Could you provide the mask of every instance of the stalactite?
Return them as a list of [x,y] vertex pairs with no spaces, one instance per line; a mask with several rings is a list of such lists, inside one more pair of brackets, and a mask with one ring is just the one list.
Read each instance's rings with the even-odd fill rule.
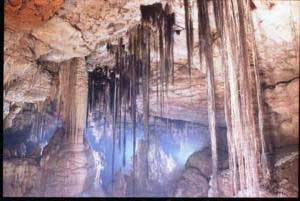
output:
[[104,109],[103,107],[104,113],[104,119],[103,132],[104,136],[106,136],[106,132],[107,120],[107,102],[108,98],[107,87],[108,89],[107,83],[105,83],[104,88]]
[[[248,15],[248,19],[247,20],[251,22],[249,24],[248,22],[249,29],[249,33],[250,49],[252,58],[252,62],[254,70],[254,74],[256,87],[256,93],[258,112],[258,121],[259,133],[261,148],[261,157],[259,154],[258,157],[260,161],[262,172],[262,177],[266,186],[268,186],[270,182],[271,178],[271,173],[269,168],[266,154],[269,152],[268,148],[266,144],[264,133],[264,110],[263,103],[262,90],[261,79],[259,74],[257,58],[257,48],[255,42],[255,35],[253,21],[249,18],[252,17]],[[253,4],[252,0],[249,2]]]
[[113,122],[112,126],[113,128],[112,130],[113,134],[113,138],[112,155],[112,192],[114,192],[114,174],[115,158],[115,148],[116,134],[115,129],[116,131],[116,124],[117,112],[116,107],[117,109],[117,83],[116,85],[117,79],[117,75],[115,75],[114,78],[114,88],[113,105]]
[[164,44],[163,35],[162,20],[159,20],[158,24],[159,34],[159,48],[160,66],[160,106],[161,116],[163,113],[164,95],[164,81],[165,73],[164,64],[165,60],[164,53]]
[[217,197],[218,191],[218,182],[217,178],[218,170],[218,162],[217,147],[216,132],[216,128],[215,121],[216,123],[215,110],[215,91],[214,86],[215,88],[214,77],[214,69],[213,54],[212,45],[211,32],[209,23],[208,6],[208,0],[198,0],[197,2],[199,17],[198,21],[199,25],[199,38],[200,44],[200,48],[203,55],[199,55],[202,57],[204,56],[206,65],[207,83],[207,89],[208,99],[207,97],[208,109],[209,127],[211,138],[212,160],[212,187],[213,195]]
[[129,65],[131,66],[130,71],[130,100],[131,114],[132,126],[133,146],[133,181],[132,194],[135,195],[135,179],[136,161],[135,157],[136,141],[136,85],[136,71],[137,57],[136,53],[137,53],[136,45],[136,41],[138,29],[136,26],[136,32],[132,32],[129,33],[129,49],[131,56],[132,54],[132,59],[130,59],[130,63]]
[[221,45],[220,47],[223,65],[224,83],[224,103],[225,117],[227,128],[227,133],[228,153],[229,167],[231,171],[231,178],[233,178],[233,184],[230,188],[235,196],[236,192],[237,194],[237,175],[236,164],[235,159],[236,161],[236,156],[234,150],[234,145],[232,141],[232,128],[230,116],[230,91],[228,79],[228,69],[227,62],[228,60],[226,55],[224,52],[224,44],[226,44],[225,38],[224,38],[222,34],[223,32],[224,21],[223,16],[224,16],[222,8],[224,7],[224,1],[222,1],[214,0],[213,2],[215,18],[217,30],[221,35]]
[[188,70],[190,81],[191,79],[191,69],[193,54],[193,29],[192,12],[190,0],[184,0],[185,18],[186,39],[187,47],[187,52],[188,66]]
[[[93,111],[95,107],[94,103],[102,104],[103,108],[104,133],[105,135],[107,116],[112,114],[113,134],[112,181],[114,174],[116,139],[120,147],[123,142],[123,166],[126,165],[126,121],[127,111],[130,112],[133,142],[132,146],[133,150],[133,196],[135,193],[135,187],[136,179],[135,175],[136,167],[136,138],[137,116],[137,105],[136,100],[141,90],[143,97],[143,116],[145,136],[147,143],[147,149],[149,150],[150,137],[149,124],[149,103],[151,68],[151,54],[152,50],[151,43],[151,39],[154,38],[154,52],[157,52],[159,56],[159,64],[156,71],[160,75],[156,77],[157,86],[160,90],[157,89],[157,97],[159,97],[161,111],[163,111],[164,103],[164,91],[168,89],[169,74],[172,70],[172,83],[174,80],[174,56],[173,52],[174,42],[173,34],[174,34],[173,26],[175,23],[175,14],[171,12],[171,8],[168,3],[163,10],[162,3],[158,3],[140,7],[142,16],[141,23],[128,31],[129,41],[128,50],[126,51],[121,37],[117,45],[112,44],[111,42],[107,44],[107,49],[109,53],[114,55],[116,63],[113,69],[110,69],[109,76],[105,75],[107,73],[101,68],[93,71],[90,77],[89,88],[89,111]],[[100,87],[99,83],[102,83]]]
[[[230,167],[233,172],[233,187],[235,195],[239,190],[243,196],[255,196],[259,195],[259,172],[263,173],[268,170],[259,171],[263,165],[259,163],[260,156],[259,147],[264,155],[263,121],[262,113],[263,115],[260,93],[260,87],[255,60],[255,41],[250,13],[250,6],[249,1],[218,1],[214,0],[214,11],[218,31],[221,33],[222,59],[224,68],[225,90],[225,112],[227,127],[227,134],[228,142]],[[256,118],[254,103],[258,105],[258,117]],[[253,59],[254,73],[252,71],[250,63],[251,58]],[[252,83],[256,83],[255,90],[252,90]],[[258,130],[256,124],[256,119],[258,120]]]
[[125,98],[124,103],[124,107],[123,122],[123,167],[127,166],[126,165],[126,117],[127,103]]
[[[143,102],[143,108],[144,130],[146,141],[146,150],[147,154],[149,150],[149,89],[150,71],[150,67],[151,63],[150,58],[150,31],[146,25],[147,24],[142,24],[142,30],[141,28],[142,33],[141,42],[142,58],[144,62],[142,64],[142,82]],[[148,156],[146,156],[146,166],[147,168],[146,173],[149,173],[148,172]],[[147,174],[147,178],[148,178],[148,174]]]

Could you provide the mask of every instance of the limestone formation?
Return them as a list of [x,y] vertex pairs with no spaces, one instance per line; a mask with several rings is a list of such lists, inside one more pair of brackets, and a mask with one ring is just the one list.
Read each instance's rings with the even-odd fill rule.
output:
[[299,49],[300,1],[250,0],[108,0],[4,0],[3,129],[3,196],[35,196],[74,197],[129,196],[230,197],[256,196],[265,197],[296,197],[298,193],[299,123]]

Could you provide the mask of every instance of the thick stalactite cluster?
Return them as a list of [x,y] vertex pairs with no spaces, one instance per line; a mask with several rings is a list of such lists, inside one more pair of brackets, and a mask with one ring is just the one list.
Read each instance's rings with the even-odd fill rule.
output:
[[[173,48],[174,44],[173,33],[174,35],[173,26],[175,23],[175,14],[171,12],[171,8],[167,3],[164,9],[161,3],[157,3],[152,5],[141,6],[141,24],[134,27],[128,32],[129,43],[127,49],[125,46],[121,37],[116,45],[108,44],[107,48],[109,52],[115,55],[115,66],[112,70],[105,67],[97,67],[89,76],[89,113],[93,111],[96,107],[103,107],[104,115],[104,134],[106,131],[106,126],[109,115],[111,117],[113,141],[112,152],[112,182],[114,175],[116,140],[120,149],[123,143],[123,165],[126,166],[125,156],[126,136],[125,131],[129,121],[127,116],[130,116],[133,141],[133,156],[135,156],[136,148],[137,107],[136,97],[141,93],[143,98],[143,120],[145,137],[147,144],[146,148],[148,153],[149,147],[149,106],[150,82],[151,72],[156,70],[158,76],[156,76],[157,82],[160,82],[160,94],[156,93],[163,113],[163,108],[164,90],[168,90],[169,77],[171,71],[174,79],[174,63]],[[159,51],[159,62],[155,69],[151,66],[151,56],[155,51]],[[133,194],[135,194],[135,172],[136,164],[135,159],[133,159]],[[148,161],[148,156],[147,159],[147,170],[149,166]]]
[[[208,6],[212,4],[215,16],[217,31],[221,36],[221,48],[225,82],[225,112],[228,131],[227,132],[230,162],[230,168],[232,172],[234,194],[241,192],[248,191],[248,195],[256,195],[259,189],[259,173],[266,174],[266,169],[261,170],[266,162],[259,160],[264,158],[265,146],[262,132],[263,130],[260,84],[255,63],[255,43],[249,43],[248,38],[254,39],[252,35],[253,31],[251,26],[247,26],[247,22],[251,23],[249,15],[249,1],[244,2],[206,1],[197,0],[198,13],[199,49],[200,63],[206,65],[209,124],[212,148],[212,195],[218,195],[218,166],[215,108],[214,62],[213,55],[213,36],[209,19]],[[150,79],[156,71],[157,99],[160,103],[161,113],[163,113],[164,101],[164,92],[168,92],[169,75],[171,71],[174,82],[174,58],[173,54],[175,14],[171,12],[171,8],[168,3],[164,8],[161,3],[155,3],[154,5],[141,5],[141,23],[128,31],[129,43],[127,49],[121,37],[116,45],[107,44],[108,51],[115,55],[115,66],[112,70],[107,67],[97,67],[89,76],[89,114],[96,108],[103,107],[104,133],[106,133],[106,125],[111,122],[113,139],[112,154],[112,183],[114,177],[115,151],[118,143],[119,150],[123,146],[123,165],[126,165],[125,155],[126,137],[125,131],[130,121],[133,140],[133,195],[135,194],[136,148],[137,108],[137,97],[140,93],[143,98],[143,122],[147,153],[149,149],[149,109]],[[191,13],[192,9],[189,1],[184,1],[186,26],[189,74],[191,68],[193,49],[193,29]],[[151,55],[156,53],[159,58],[157,65],[151,65]],[[259,103],[258,108],[254,108],[255,99]],[[149,165],[147,156],[146,158],[147,175]],[[250,86],[252,82],[257,84],[254,89]],[[254,61],[254,73],[250,70]],[[259,116],[255,115],[254,111],[258,111]],[[228,12],[235,9],[236,13]],[[236,35],[237,30],[242,34]],[[257,127],[255,120],[259,122]],[[112,193],[114,188],[112,184]]]
[[[251,1],[214,1],[213,3],[217,29],[221,36],[221,48],[225,82],[224,81],[225,93],[225,113],[227,125],[227,131],[230,169],[232,170],[233,184],[233,190],[234,194],[241,193],[246,196],[259,195],[261,174],[265,180],[269,170],[266,165],[265,150],[265,141],[263,135],[263,110],[261,102],[261,88],[257,69],[255,41],[252,21],[250,15],[250,5]],[[259,107],[255,108],[256,104]]]

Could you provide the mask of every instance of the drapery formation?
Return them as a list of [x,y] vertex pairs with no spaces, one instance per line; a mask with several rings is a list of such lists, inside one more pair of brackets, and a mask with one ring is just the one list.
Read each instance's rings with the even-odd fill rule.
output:
[[221,1],[215,0],[213,3],[217,30],[221,36],[221,50],[224,73],[225,101],[225,115],[226,119],[230,169],[232,170],[233,186],[233,193],[245,196],[259,196],[261,174],[264,177],[268,171],[265,159],[265,145],[263,133],[263,112],[261,96],[260,84],[256,61],[254,32],[250,12],[250,1]]

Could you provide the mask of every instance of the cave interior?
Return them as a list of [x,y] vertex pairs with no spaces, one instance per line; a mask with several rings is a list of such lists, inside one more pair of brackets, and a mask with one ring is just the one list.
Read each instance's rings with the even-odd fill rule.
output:
[[11,197],[298,197],[299,156],[299,49],[300,1],[252,0],[109,0],[75,1],[71,0],[31,1],[5,0],[4,7],[3,151],[3,195]]

